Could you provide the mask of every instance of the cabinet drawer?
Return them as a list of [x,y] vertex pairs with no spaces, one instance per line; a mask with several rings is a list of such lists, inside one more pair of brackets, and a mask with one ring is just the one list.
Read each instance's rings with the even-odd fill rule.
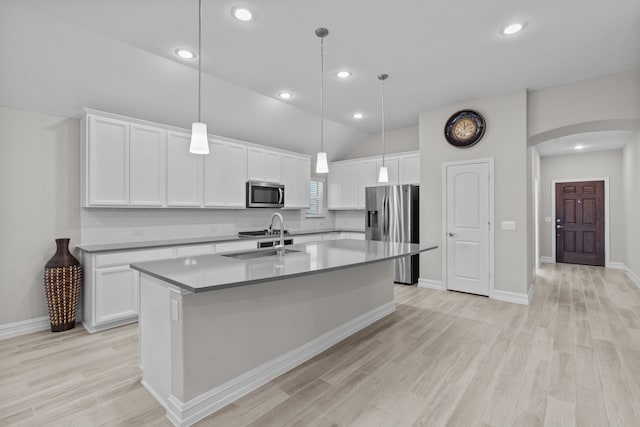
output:
[[216,244],[216,253],[232,252],[237,251],[249,250],[253,250],[257,248],[256,240],[246,240],[241,241],[225,242]]
[[161,249],[145,250],[125,252],[121,252],[98,255],[95,256],[95,267],[102,267],[116,265],[127,265],[133,263],[152,261],[166,259],[170,259],[174,257],[174,248],[163,248]]
[[202,245],[180,246],[175,248],[175,256],[179,258],[193,256],[206,255],[215,253],[215,246],[212,244],[206,244]]

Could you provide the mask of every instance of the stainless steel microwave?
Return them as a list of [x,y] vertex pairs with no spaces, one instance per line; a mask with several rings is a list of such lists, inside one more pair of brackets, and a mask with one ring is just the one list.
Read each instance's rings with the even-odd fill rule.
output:
[[284,207],[285,196],[284,189],[284,185],[272,183],[264,182],[248,181],[246,184],[246,208],[280,208]]

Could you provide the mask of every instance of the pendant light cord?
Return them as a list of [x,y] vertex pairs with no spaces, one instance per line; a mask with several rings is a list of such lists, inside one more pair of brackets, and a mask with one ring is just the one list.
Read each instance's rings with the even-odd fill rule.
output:
[[198,122],[201,122],[201,74],[202,76],[201,69],[201,45],[202,11],[202,0],[199,0],[199,11],[198,34]]
[[324,37],[321,37],[321,92],[320,96],[321,112],[321,127],[320,132],[321,148],[320,152],[324,152],[323,146],[324,134],[324,104],[323,100],[324,86]]
[[382,127],[381,131],[382,143],[382,166],[385,167],[385,119],[384,96],[384,81],[388,78],[388,74],[380,74],[378,77],[379,80],[381,80],[381,105]]

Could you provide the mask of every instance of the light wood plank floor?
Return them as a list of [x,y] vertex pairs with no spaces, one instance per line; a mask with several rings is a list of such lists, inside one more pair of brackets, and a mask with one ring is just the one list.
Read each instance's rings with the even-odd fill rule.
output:
[[[640,426],[640,291],[619,270],[550,264],[540,269],[533,303],[527,307],[464,294],[400,286],[395,288],[398,311],[200,422],[201,426],[516,426]],[[81,327],[69,332],[53,334],[42,332],[0,341],[0,425],[65,426],[123,425],[128,426],[169,426],[162,409],[139,383],[137,326],[133,325],[89,336]]]

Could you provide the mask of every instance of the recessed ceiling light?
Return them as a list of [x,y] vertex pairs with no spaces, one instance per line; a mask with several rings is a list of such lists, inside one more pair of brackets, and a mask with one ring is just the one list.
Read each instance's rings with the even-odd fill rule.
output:
[[523,29],[523,25],[519,23],[515,23],[509,25],[502,30],[502,34],[507,35],[511,35],[515,34],[519,32]]
[[181,58],[184,59],[194,59],[196,56],[196,54],[188,49],[181,48],[175,50],[175,54]]
[[246,22],[252,20],[253,16],[251,11],[243,7],[236,7],[232,9],[232,15],[237,19],[241,21]]
[[354,113],[352,117],[355,119],[362,119],[363,117],[363,113],[357,112],[355,113]]
[[281,99],[289,99],[293,97],[292,93],[288,92],[282,92],[278,94]]
[[582,150],[586,147],[583,145],[575,145],[574,148],[576,150]]
[[336,73],[337,77],[343,79],[350,77],[352,73],[349,71],[344,70]]

